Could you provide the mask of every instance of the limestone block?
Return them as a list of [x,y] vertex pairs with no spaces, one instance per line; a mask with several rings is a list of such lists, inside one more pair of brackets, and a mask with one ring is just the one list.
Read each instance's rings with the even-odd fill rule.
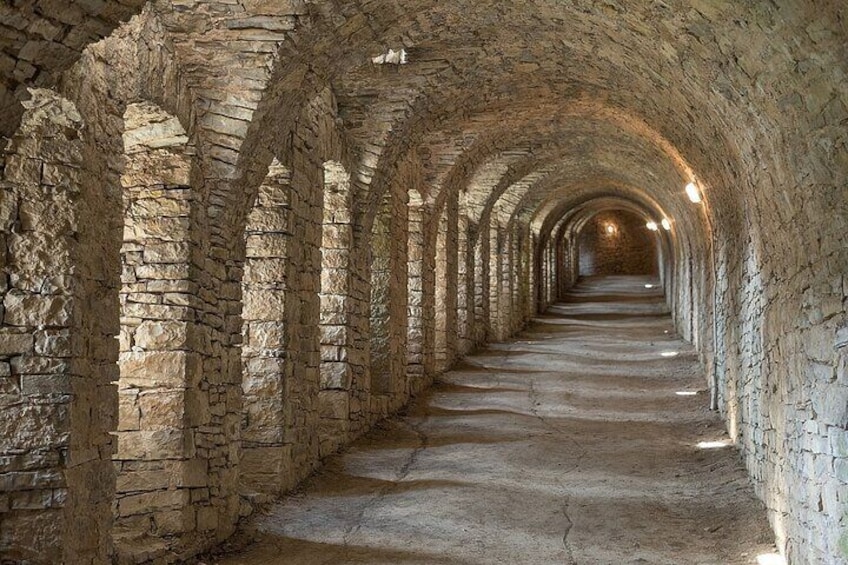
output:
[[179,429],[127,431],[118,434],[118,449],[115,455],[115,460],[145,460],[178,459],[183,457],[188,451],[189,446],[183,430]]
[[43,558],[48,563],[59,563],[63,561],[61,554],[61,548],[56,540],[62,539],[62,509],[57,509],[38,512],[24,512],[4,514],[2,525],[0,529],[0,547],[9,548],[13,547],[23,539],[30,540],[29,549]]
[[7,328],[0,328],[0,355],[6,356],[22,354],[32,351],[34,343],[33,335],[26,333],[13,333]]
[[180,490],[166,490],[149,492],[125,496],[118,500],[118,514],[121,516],[131,516],[139,514],[145,514],[165,510],[178,510],[187,505],[189,492],[181,488]]
[[142,391],[137,399],[141,415],[140,428],[144,430],[169,429],[180,429],[184,424],[185,396],[183,389],[173,390],[164,390],[159,389],[152,391]]
[[253,234],[246,237],[246,257],[251,259],[262,258],[285,258],[289,257],[290,236],[285,234],[277,233],[264,233],[260,235]]
[[279,446],[272,447],[247,447],[243,449],[242,459],[240,463],[240,472],[247,476],[254,477],[265,475],[269,475],[268,480],[272,481],[278,479],[286,467],[286,461],[290,456],[286,450]]
[[36,295],[15,291],[11,291],[6,294],[4,301],[5,314],[4,319],[5,324],[13,326],[31,327],[48,326],[69,326],[71,319],[72,311],[70,298],[65,296],[48,296]]
[[121,377],[121,387],[138,387],[142,388],[159,387],[174,388],[187,386],[187,356],[185,351],[165,351],[163,352],[134,352],[122,353],[119,361]]
[[194,459],[186,461],[180,462],[177,480],[177,486],[184,488],[191,488],[195,489],[205,487],[209,484],[208,467],[207,461],[202,459]]
[[67,404],[61,404],[41,404],[37,405],[21,404],[3,408],[3,418],[0,418],[0,437],[9,442],[9,449],[38,451],[48,449],[58,449],[67,445],[69,433],[68,426],[68,409]]
[[158,280],[180,280],[188,278],[189,274],[189,266],[186,264],[169,264],[161,263],[159,264],[151,264],[139,265],[135,270],[135,274],[139,279]]
[[348,363],[342,362],[322,362],[320,368],[320,386],[322,390],[337,389],[347,390],[350,388],[352,379],[352,372]]
[[327,269],[349,269],[351,260],[350,255],[350,251],[346,249],[334,249],[324,248],[321,250],[322,258],[322,268]]
[[186,323],[178,321],[172,321],[161,320],[157,321],[146,321],[139,325],[134,334],[134,341],[137,346],[147,350],[174,350],[186,347],[187,343],[187,327]]
[[164,490],[174,486],[173,475],[169,470],[153,470],[151,471],[122,471],[117,474],[116,492],[121,493],[146,492],[158,490]]
[[37,184],[40,180],[43,162],[39,159],[30,158],[20,155],[11,155],[6,159],[5,176],[6,180],[13,183],[30,184]]
[[218,525],[218,510],[214,507],[202,507],[197,510],[196,526],[198,531],[208,531],[217,529]]
[[261,375],[283,375],[285,368],[285,359],[266,357],[250,358],[246,365],[246,371],[252,375],[256,376]]
[[348,272],[344,269],[337,269],[323,268],[321,274],[321,294],[337,294],[341,295],[345,294],[349,286],[348,279]]
[[[250,213],[246,230],[248,234],[266,234],[277,233],[286,234],[290,233],[290,212],[287,208],[279,207],[273,208],[256,208]],[[261,242],[263,237],[256,237],[252,242]]]
[[[73,393],[69,374],[61,374],[67,371],[67,364],[63,361],[55,367],[51,365],[44,368],[40,367],[28,367],[16,370],[13,360],[13,373],[19,373],[22,375],[20,380],[21,384],[21,394],[26,396],[39,395],[69,395]],[[37,374],[27,374],[26,371],[31,371]],[[61,368],[61,371],[55,370],[51,370],[55,368]],[[42,372],[48,374],[38,374]]]
[[284,258],[263,258],[259,259],[248,259],[245,270],[244,279],[244,284],[259,283],[274,283],[278,288],[283,289],[287,288],[286,284],[289,261]]
[[282,353],[282,348],[285,342],[285,324],[278,321],[271,321],[269,322],[250,322],[247,328],[248,337],[247,342],[250,349],[254,351],[269,350],[277,351],[278,350]]
[[125,223],[123,236],[125,241],[136,242],[140,242],[152,240],[169,241],[179,241],[185,238],[185,234],[189,231],[189,218],[185,217],[175,217],[169,218],[146,218],[133,221],[129,220]]
[[43,356],[70,357],[78,352],[73,351],[71,338],[69,330],[43,330],[35,333],[34,348],[36,353]]
[[345,391],[326,390],[319,393],[319,414],[322,419],[348,420],[350,414],[349,393]]
[[282,319],[286,311],[286,297],[283,292],[273,291],[248,289],[244,293],[244,318],[250,320],[257,320],[273,322]]
[[191,508],[183,508],[185,509],[165,512],[157,512],[154,516],[154,525],[157,535],[164,536],[168,536],[180,534],[184,532],[194,530],[195,526],[194,520],[195,514]]
[[348,329],[346,326],[334,325],[324,325],[320,327],[321,333],[321,345],[329,345],[342,346],[346,345],[348,337]]
[[171,242],[169,243],[152,243],[144,247],[143,255],[145,263],[153,263],[170,264],[183,263],[188,261],[190,257],[190,253],[189,244],[182,242]]

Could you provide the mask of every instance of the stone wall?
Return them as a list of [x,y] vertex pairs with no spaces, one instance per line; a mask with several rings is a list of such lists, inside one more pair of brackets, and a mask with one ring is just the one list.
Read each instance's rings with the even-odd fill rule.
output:
[[[671,231],[658,233],[662,282],[679,332],[698,348],[716,407],[721,410],[771,516],[779,546],[793,563],[848,563],[846,312],[846,116],[845,5],[835,1],[779,3],[651,2],[422,2],[410,7],[388,2],[186,0],[182,2],[54,2],[22,1],[0,8],[0,136],[4,141],[0,203],[0,294],[0,402],[7,417],[0,438],[0,557],[28,563],[82,563],[174,561],[212,546],[229,536],[254,503],[285,493],[334,452],[407,401],[461,354],[486,341],[505,339],[574,283],[579,272],[579,225],[611,204],[646,217],[671,219]],[[386,47],[406,49],[405,65],[372,63]],[[690,202],[683,187],[695,181],[703,201]]]
[[583,226],[579,236],[578,253],[580,266],[579,270],[580,276],[607,275],[658,275],[657,243],[653,233],[648,230],[644,219],[624,211],[609,211],[598,213]]

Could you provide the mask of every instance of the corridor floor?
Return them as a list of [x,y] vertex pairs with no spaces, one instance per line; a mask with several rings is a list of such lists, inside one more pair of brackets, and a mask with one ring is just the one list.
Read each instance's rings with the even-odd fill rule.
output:
[[247,525],[239,552],[205,559],[207,564],[236,565],[377,563],[384,564],[756,564],[756,555],[773,552],[772,537],[761,504],[754,498],[735,449],[724,442],[726,436],[716,414],[708,412],[704,377],[692,347],[676,337],[659,291],[645,288],[647,278],[612,277],[585,281],[513,341],[491,345],[440,378],[440,382],[401,417],[388,422],[327,464],[296,493]]

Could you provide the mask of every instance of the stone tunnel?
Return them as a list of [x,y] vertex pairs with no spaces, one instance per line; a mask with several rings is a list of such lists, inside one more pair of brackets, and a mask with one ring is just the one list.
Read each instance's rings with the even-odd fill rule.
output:
[[[720,0],[349,1],[307,0],[16,0],[0,5],[0,559],[3,565],[212,562],[249,563],[732,563],[848,564],[848,8],[839,0],[724,1]],[[654,529],[641,537],[624,529],[604,543],[590,536],[620,525],[609,504],[630,504],[641,484],[650,492]],[[533,487],[538,500],[507,523],[486,537],[482,518],[536,499],[517,489]],[[625,467],[599,454],[610,441],[631,452]],[[656,545],[684,522],[689,536],[679,548]],[[602,503],[591,495],[601,478],[619,487]],[[361,507],[349,495],[359,488],[376,495]],[[403,462],[363,456],[405,452]],[[477,440],[444,439],[462,429]],[[639,447],[637,429],[655,434]],[[355,519],[332,518],[348,506]],[[690,539],[714,536],[708,547]]]

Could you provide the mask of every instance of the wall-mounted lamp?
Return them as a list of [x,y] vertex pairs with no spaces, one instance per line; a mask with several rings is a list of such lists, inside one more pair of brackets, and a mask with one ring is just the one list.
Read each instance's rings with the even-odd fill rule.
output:
[[662,218],[661,224],[664,229],[664,230],[669,231],[671,230],[671,225],[670,221],[666,218]]
[[658,225],[655,221],[650,221],[646,223],[646,226],[649,230],[654,231],[658,231]]
[[700,203],[702,199],[700,192],[698,188],[693,181],[686,185],[685,189],[688,196],[691,202],[696,203]]

